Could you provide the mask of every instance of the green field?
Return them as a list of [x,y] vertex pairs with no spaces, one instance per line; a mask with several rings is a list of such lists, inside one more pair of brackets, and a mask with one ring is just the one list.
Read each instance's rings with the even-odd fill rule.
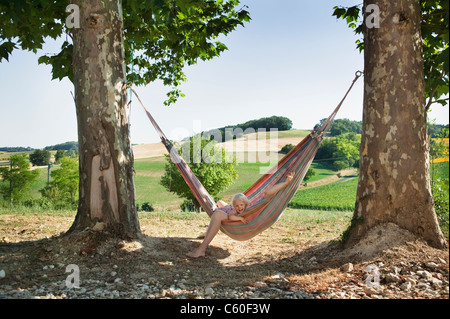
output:
[[[307,209],[330,210],[353,210],[355,202],[358,182],[358,178],[354,177],[342,182],[334,182],[324,185],[316,187],[300,189],[290,202],[289,207]],[[431,173],[437,178],[449,181],[449,162],[431,164],[432,166]],[[328,175],[335,174],[335,173],[324,168],[320,176],[314,176],[318,179],[324,178]],[[314,168],[318,171],[321,168]],[[313,163],[312,168],[316,163]]]
[[135,169],[136,173],[134,177],[136,193],[136,203],[139,205],[148,202],[155,208],[159,210],[170,210],[178,208],[182,201],[179,197],[174,194],[167,191],[159,182],[164,173],[164,168],[166,161],[165,157],[155,157],[135,160]]
[[321,180],[327,178],[331,177],[337,174],[337,172],[332,170],[324,164],[326,162],[321,161],[319,162],[314,162],[311,164],[311,168],[314,169],[315,173],[308,181],[308,183],[309,183]]
[[291,201],[288,207],[307,209],[330,210],[353,210],[356,197],[356,191],[359,178],[355,177],[345,181],[332,183],[316,187],[308,188],[304,188],[298,191]]
[[[178,210],[183,200],[174,194],[169,192],[159,183],[160,179],[164,172],[164,167],[166,162],[166,158],[162,156],[153,158],[137,159],[135,162],[135,171],[136,201],[139,206],[145,203],[150,203],[157,211],[169,211]],[[340,182],[335,181],[316,187],[304,187],[299,190],[290,203],[289,207],[294,208],[324,210],[344,210],[351,211],[354,207],[358,178],[354,177],[348,180]],[[239,176],[236,182],[217,196],[229,202],[233,194],[244,191],[249,187],[261,176],[259,171],[261,167],[267,165],[259,163],[239,163],[237,169]],[[321,180],[328,178],[336,174],[336,172],[328,169],[323,162],[313,162],[312,167],[316,172],[309,182]],[[35,199],[41,196],[39,190],[43,188],[46,184],[47,178],[47,168],[41,168],[39,180],[31,186],[30,196]],[[433,164],[431,173],[438,178],[449,180],[449,162]],[[58,169],[57,164],[52,170]]]
[[[164,167],[166,163],[166,158],[162,156],[158,157],[139,159],[135,159],[135,169],[136,173],[134,177],[136,193],[136,201],[138,205],[148,202],[156,209],[161,210],[169,210],[178,209],[183,200],[174,194],[167,191],[159,182],[161,177],[164,173]],[[237,167],[238,177],[236,182],[217,196],[229,200],[234,193],[242,192],[252,185],[260,176],[260,168],[267,166],[267,164],[255,163],[239,163]],[[39,190],[45,187],[47,180],[47,168],[39,168],[40,174],[38,181],[31,186],[30,195],[35,199],[41,196]],[[313,163],[312,166],[317,173],[310,181],[315,181],[335,175],[337,173],[326,168],[323,164]],[[60,168],[56,164],[52,169],[52,171]]]
[[[139,159],[135,161],[135,167],[136,173],[135,177],[136,193],[136,200],[138,204],[149,202],[156,208],[161,209],[171,209],[178,208],[182,200],[175,195],[169,192],[158,183],[164,172],[164,166],[166,162],[165,157],[156,157],[154,158]],[[219,194],[218,197],[228,200],[236,193],[242,192],[251,186],[260,176],[260,168],[266,166],[266,164],[256,163],[239,163],[237,167],[238,177],[235,183]],[[335,175],[337,173],[326,168],[321,164],[313,163],[312,167],[316,170],[316,174],[312,180],[318,180]]]
[[436,163],[432,164],[431,169],[431,176],[442,179],[449,180],[449,162],[443,162],[439,163]]

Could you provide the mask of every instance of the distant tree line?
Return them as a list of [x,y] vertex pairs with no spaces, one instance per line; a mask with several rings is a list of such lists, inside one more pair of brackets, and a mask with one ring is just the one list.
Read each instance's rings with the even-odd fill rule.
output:
[[[358,134],[362,133],[362,121],[352,121],[348,119],[335,119],[329,130],[329,136],[337,136],[346,133],[350,133],[352,132]],[[449,124],[443,125],[445,124],[440,124],[428,123],[428,133],[431,138],[449,138]],[[325,119],[321,120],[322,123]]]
[[26,152],[33,151],[34,149],[30,147],[0,147],[0,151],[3,152]]
[[235,125],[232,125],[207,131],[202,133],[202,136],[220,142],[225,142],[223,141],[239,138],[246,134],[253,133],[257,132],[261,130],[269,131],[274,129],[280,131],[291,130],[293,123],[289,118],[280,116],[273,116],[247,121],[247,122]]
[[354,121],[347,119],[338,119],[334,120],[329,130],[329,135],[332,136],[337,136],[342,134],[349,133],[361,134],[362,130],[362,122],[360,121]]
[[440,124],[428,123],[428,133],[431,138],[449,138],[449,124],[444,125]]
[[48,146],[43,149],[45,150],[64,150],[69,152],[78,152],[78,142],[73,141],[69,141],[64,143],[58,144],[52,146]]
[[[43,150],[51,151],[54,150],[64,150],[69,152],[78,152],[78,142],[72,141],[71,141],[63,143],[44,147]],[[35,148],[27,147],[19,147],[15,146],[17,147],[0,147],[0,151],[3,152],[30,152],[36,150]]]
[[[335,120],[334,120],[327,134],[327,136],[336,136],[347,133],[352,133],[361,134],[362,130],[362,122],[360,121],[354,121],[347,119],[337,119]],[[327,120],[327,118],[323,118],[315,127],[317,127]]]
[[[348,119],[336,119],[331,126],[329,131],[328,138],[323,141],[316,155],[315,160],[318,161],[322,161],[330,166],[337,171],[348,167],[359,168],[359,147],[361,142],[362,122],[358,121],[352,121]],[[430,136],[431,152],[436,153],[442,153],[442,151],[435,151],[439,148],[436,146],[437,142],[432,139],[439,138],[449,138],[449,124],[445,125],[428,123],[428,133]]]
[[239,127],[244,130],[248,128],[254,128],[255,130],[260,129],[264,129],[268,130],[272,129],[276,129],[280,131],[289,130],[292,128],[292,122],[289,118],[280,116],[273,116],[271,117],[267,117],[248,121],[242,124],[234,126],[229,126],[232,128]]

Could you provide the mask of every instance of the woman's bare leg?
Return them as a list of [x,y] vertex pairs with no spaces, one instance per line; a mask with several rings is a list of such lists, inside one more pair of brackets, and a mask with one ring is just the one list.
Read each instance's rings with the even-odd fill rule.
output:
[[185,254],[189,257],[194,258],[205,256],[206,249],[218,232],[220,228],[222,221],[228,219],[228,215],[221,211],[215,211],[211,217],[210,223],[208,228],[204,239],[200,246],[187,254]]
[[[222,200],[220,200],[216,203],[218,208],[221,208],[227,206],[228,204]],[[207,233],[206,231],[202,233],[196,238],[201,239],[205,238],[205,237]]]

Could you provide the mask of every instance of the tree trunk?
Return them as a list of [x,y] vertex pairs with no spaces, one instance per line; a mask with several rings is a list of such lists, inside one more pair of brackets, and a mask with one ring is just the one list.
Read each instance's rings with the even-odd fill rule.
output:
[[126,72],[123,36],[122,4],[120,0],[111,1],[101,0],[78,0],[73,2],[80,8],[80,28],[73,29],[73,64],[76,108],[77,112],[79,148],[79,170],[80,174],[78,211],[74,222],[69,232],[84,229],[100,223],[106,229],[111,230],[121,236],[129,236],[134,237],[140,233],[140,229],[135,204],[135,195],[133,175],[133,159],[129,136],[128,111],[126,86]]
[[364,47],[365,60],[363,128],[360,154],[360,175],[355,210],[351,226],[348,230],[347,245],[353,245],[371,228],[380,223],[391,222],[423,238],[431,245],[438,248],[446,247],[446,242],[440,229],[434,207],[430,183],[429,142],[427,136],[427,122],[425,104],[422,41],[420,30],[421,14],[419,0],[409,0],[393,1],[389,0],[371,1],[365,0],[364,9],[370,4],[378,5],[380,12],[380,21],[379,28],[368,28],[366,23]]

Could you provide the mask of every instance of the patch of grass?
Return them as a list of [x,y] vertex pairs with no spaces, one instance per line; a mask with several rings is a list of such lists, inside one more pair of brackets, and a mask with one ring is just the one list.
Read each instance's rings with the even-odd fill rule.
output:
[[136,173],[134,176],[136,195],[136,204],[141,205],[144,203],[150,203],[156,210],[177,209],[183,200],[176,195],[167,191],[160,183],[161,176],[163,176],[166,159],[164,156],[140,159],[136,159],[134,165]]
[[264,164],[258,163],[239,163],[237,167],[238,177],[233,185],[232,185],[222,192],[220,193],[218,197],[222,198],[226,197],[230,197],[237,193],[241,193],[247,189],[262,176],[260,173],[260,167],[264,166]]
[[430,172],[432,176],[442,179],[449,180],[449,162],[441,162],[439,163],[433,163],[431,166],[431,172]]
[[76,211],[72,210],[51,210],[37,206],[35,207],[30,207],[23,205],[13,205],[11,206],[5,203],[0,206],[0,215],[8,215],[10,214],[18,216],[28,217],[37,215],[44,216],[46,215],[51,216],[67,217],[71,216],[75,217]]
[[287,243],[298,243],[303,240],[308,239],[327,238],[331,240],[337,240],[341,237],[342,233],[348,226],[352,217],[353,213],[349,211],[333,211],[311,210],[286,208],[281,217],[273,227],[269,231],[269,236],[274,236],[274,233],[284,234],[279,241]]
[[[47,184],[48,173],[48,169],[46,168],[39,168],[35,170],[38,170],[40,174],[37,181],[31,185],[30,186],[30,196],[34,199],[41,197],[41,195],[40,190],[44,188]],[[59,169],[60,165],[56,165],[50,170],[52,171],[58,169]]]
[[278,131],[278,138],[298,137],[306,137],[312,131],[310,130],[292,129],[293,130],[283,131]]
[[334,223],[341,222],[343,218],[350,220],[353,212],[343,211],[335,211],[313,210],[306,210],[287,208],[283,214],[282,218],[280,220],[282,223],[303,225],[308,224],[314,224],[316,225],[328,222]]
[[326,178],[331,177],[337,174],[337,172],[328,167],[325,162],[314,162],[311,164],[311,168],[315,171],[315,175],[310,178],[307,182],[312,182],[320,180]]
[[352,211],[354,208],[358,178],[353,178],[346,181],[328,184],[312,188],[305,188],[298,191],[293,198],[289,205],[289,207],[295,208],[329,210],[345,210]]
[[139,212],[139,220],[151,221],[168,222],[176,220],[178,221],[180,220],[184,221],[195,220],[204,220],[209,222],[209,218],[206,213],[182,212],[184,211],[161,211],[157,212]]
[[134,167],[137,173],[138,172],[146,172],[158,174],[162,174],[163,173],[166,160],[164,156],[161,156],[157,157],[137,159],[134,162]]

